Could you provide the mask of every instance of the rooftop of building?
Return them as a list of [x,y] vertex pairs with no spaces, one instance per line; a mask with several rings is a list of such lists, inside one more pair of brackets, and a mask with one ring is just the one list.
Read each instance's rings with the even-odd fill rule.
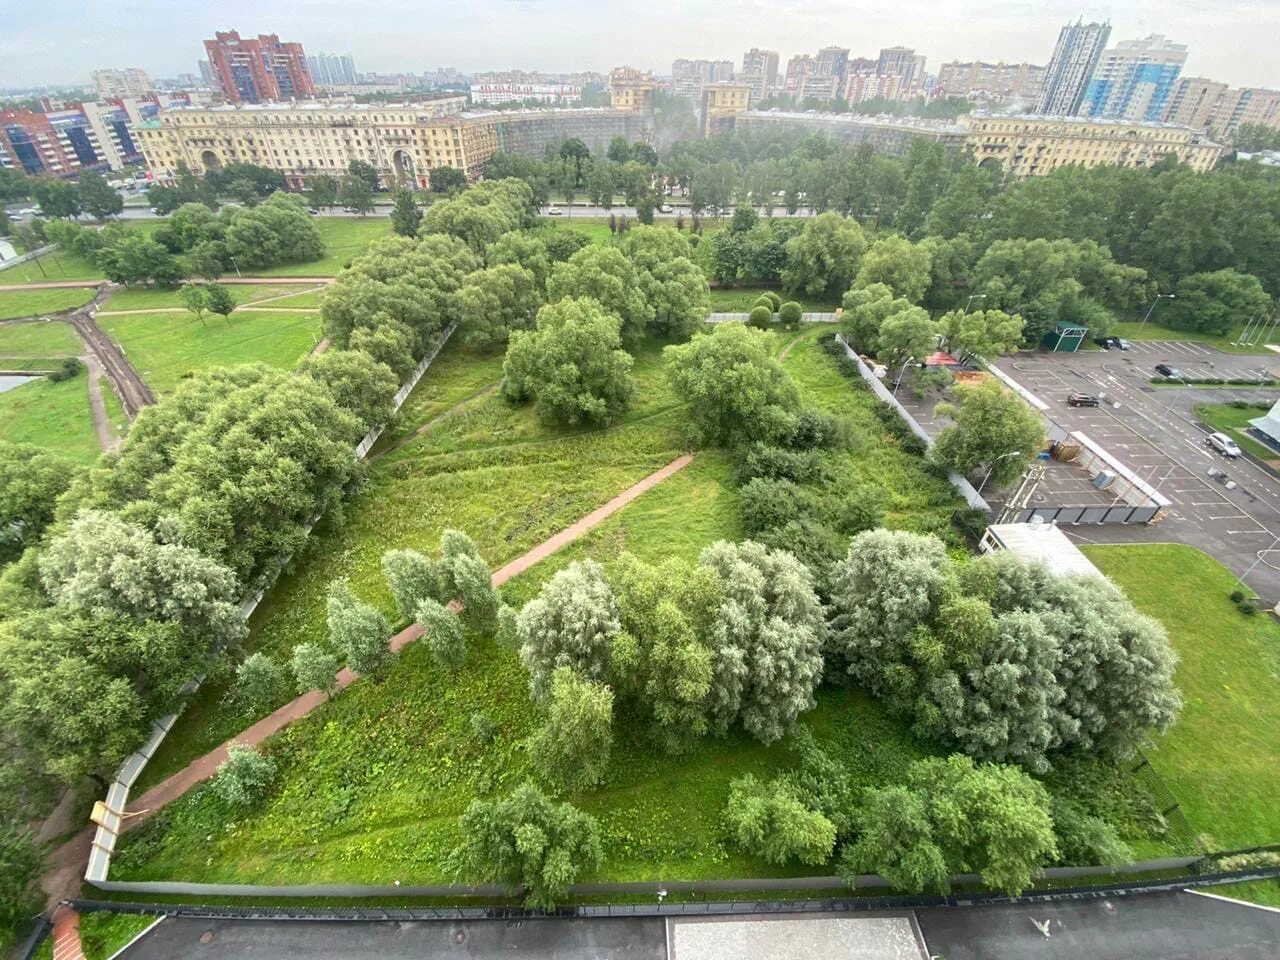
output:
[[791,111],[779,109],[745,111],[745,115],[781,119],[808,120],[819,119],[836,123],[846,123],[852,125],[875,125],[909,129],[927,130],[933,132],[945,132],[964,133],[964,128],[957,123],[949,121],[897,116],[888,114],[872,115],[865,115],[853,113],[833,113],[814,110],[800,111]]
[[999,547],[1028,562],[1042,563],[1053,573],[1059,575],[1079,575],[1102,576],[1098,570],[1069,538],[1054,524],[1043,522],[995,524],[988,527],[987,534]]

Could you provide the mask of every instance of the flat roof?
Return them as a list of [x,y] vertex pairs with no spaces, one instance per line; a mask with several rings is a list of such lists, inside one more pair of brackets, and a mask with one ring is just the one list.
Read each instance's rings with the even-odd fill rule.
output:
[[986,531],[1001,547],[1023,560],[1042,563],[1055,575],[1078,575],[1102,577],[1101,573],[1078,548],[1057,526],[1050,523],[1027,523],[992,524]]

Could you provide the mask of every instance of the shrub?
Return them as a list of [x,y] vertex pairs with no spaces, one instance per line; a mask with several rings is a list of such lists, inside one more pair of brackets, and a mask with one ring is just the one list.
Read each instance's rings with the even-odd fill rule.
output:
[[778,312],[783,302],[781,297],[778,293],[771,291],[765,291],[762,295],[763,298],[767,298],[772,312]]
[[1060,863],[1075,866],[1116,866],[1133,861],[1134,851],[1122,840],[1111,825],[1099,817],[1089,814],[1073,801],[1054,798],[1051,806]]
[[283,699],[288,684],[283,666],[260,652],[248,656],[237,668],[232,695],[233,701],[247,712],[255,714],[265,713]]
[[47,379],[56,382],[61,382],[73,378],[80,372],[83,367],[82,363],[78,358],[72,357],[68,357],[63,360],[58,367],[46,374]]
[[1236,589],[1230,593],[1229,598],[1233,603],[1238,604],[1246,600],[1248,595],[1242,590]]
[[779,321],[788,329],[796,329],[799,325],[803,316],[803,309],[799,303],[794,301],[789,301],[782,304],[778,311]]
[[885,514],[884,493],[881,488],[864,484],[853,491],[842,506],[837,527],[843,533],[851,536],[882,526]]
[[390,627],[383,615],[375,608],[358,600],[345,581],[336,581],[330,585],[327,600],[327,623],[329,638],[335,649],[344,653],[351,671],[360,674],[373,674],[382,668],[390,658],[389,645]]
[[487,743],[493,740],[496,735],[497,728],[489,716],[483,711],[474,711],[469,718],[469,725],[473,739],[479,743]]
[[401,617],[405,619],[412,619],[422,601],[440,597],[442,592],[440,581],[440,571],[435,563],[418,551],[407,549],[386,550],[381,560],[383,574]]
[[791,522],[809,518],[815,510],[814,500],[811,494],[790,481],[755,478],[742,487],[740,493],[740,513],[744,530],[752,537]]
[[1237,605],[1238,610],[1243,614],[1247,616],[1254,616],[1258,611],[1253,601],[1247,599],[1239,602]]
[[788,480],[799,483],[804,483],[816,479],[821,471],[821,461],[816,451],[808,450],[804,451],[788,449],[760,442],[739,450],[739,460],[736,475],[737,484],[742,485],[757,477]]
[[251,747],[238,743],[232,743],[228,751],[228,757],[218,768],[211,786],[215,794],[229,806],[239,809],[249,809],[260,804],[267,794],[276,774],[275,762]]
[[748,321],[753,326],[762,329],[767,329],[772,322],[773,314],[769,308],[764,306],[756,306],[750,311]]
[[796,414],[789,441],[792,447],[798,449],[806,449],[828,448],[834,446],[841,433],[840,422],[834,417],[812,408],[804,408]]
[[415,622],[424,628],[424,641],[437,663],[446,666],[455,666],[463,661],[466,651],[465,637],[457,616],[438,602],[429,598],[420,602],[414,616]]
[[822,813],[806,808],[797,798],[791,784],[782,778],[763,783],[750,774],[732,781],[724,817],[728,831],[734,842],[746,852],[760,857],[769,864],[781,864],[793,859],[812,865],[822,864],[830,857],[836,838],[836,828]]
[[991,520],[990,514],[980,508],[966,508],[956,509],[952,516],[952,522],[956,529],[968,540],[975,543],[980,540]]
[[314,689],[320,689],[331,695],[336,687],[336,674],[339,668],[338,658],[317,644],[303,643],[295,647],[290,662],[290,667],[294,677],[298,694],[304,694]]
[[28,829],[17,821],[7,819],[0,822],[0,930],[7,930],[38,911],[40,899],[36,883],[43,866],[41,849]]
[[550,782],[570,791],[577,791],[594,786],[603,781],[608,764],[612,739],[613,694],[609,687],[580,678],[569,667],[558,667],[553,674],[547,720],[533,737],[529,752],[540,773]]
[[776,312],[776,308],[773,303],[772,299],[766,295],[761,295],[753,304],[753,309],[756,307],[765,307],[772,313]]
[[928,447],[924,440],[913,433],[910,433],[899,440],[899,446],[902,451],[913,456],[924,456],[928,451]]

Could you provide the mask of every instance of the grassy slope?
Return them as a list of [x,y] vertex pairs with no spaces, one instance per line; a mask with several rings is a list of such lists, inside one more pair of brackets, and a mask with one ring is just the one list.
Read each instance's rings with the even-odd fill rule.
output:
[[77,376],[58,383],[42,378],[0,394],[0,439],[15,443],[29,443],[86,463],[96,460],[100,450],[92,424],[88,392],[87,372],[82,370]]
[[[178,289],[158,289],[138,288],[134,289],[123,289],[111,296],[103,306],[103,310],[144,310],[160,308],[180,308],[184,306]],[[225,288],[230,292],[237,305],[249,304],[269,298],[293,295],[308,288],[294,284],[282,284],[278,285],[263,284],[259,285],[229,285]]]
[[153,916],[98,911],[82,913],[79,926],[81,946],[87,960],[107,960],[120,950],[140,933],[152,925],[157,918]]
[[286,369],[291,368],[312,348],[320,334],[320,319],[314,314],[256,312],[235,312],[228,318],[207,315],[203,322],[184,312],[99,317],[99,324],[124,350],[135,367],[152,388],[161,392],[170,391],[187,372],[220,366],[259,361]]
[[1251,436],[1248,432],[1249,421],[1264,415],[1272,404],[1263,404],[1242,409],[1226,404],[1203,404],[1195,406],[1196,417],[1215,430],[1228,433],[1245,450],[1264,461],[1275,463],[1279,458],[1276,453]]
[[1179,545],[1085,546],[1089,558],[1122,587],[1138,607],[1163,622],[1181,658],[1176,679],[1186,701],[1181,719],[1147,756],[1164,777],[1194,827],[1224,850],[1280,841],[1280,702],[1275,693],[1280,673],[1280,627],[1267,615],[1244,617],[1228,600],[1236,578],[1214,559],[1192,548]]
[[72,289],[56,289],[0,292],[0,319],[20,318],[37,316],[72,309],[88,302],[93,298],[93,290],[89,288],[74,288]]
[[[763,293],[764,289],[754,289],[715,288],[710,291],[711,311],[716,312],[749,312]],[[832,312],[840,306],[839,300],[832,301],[802,297],[797,299],[805,312]],[[775,292],[782,296],[784,302],[793,299],[779,289]]]
[[55,250],[52,255],[46,254],[37,261],[28,261],[0,270],[0,286],[16,284],[90,280],[99,281],[103,279],[101,270],[94,264],[66,251]]
[[69,324],[59,321],[33,322],[0,324],[0,356],[13,357],[43,358],[77,356],[82,352],[80,341]]

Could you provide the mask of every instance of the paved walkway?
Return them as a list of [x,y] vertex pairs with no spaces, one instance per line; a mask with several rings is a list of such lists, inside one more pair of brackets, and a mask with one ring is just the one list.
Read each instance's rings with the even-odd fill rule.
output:
[[[326,285],[333,282],[334,276],[280,276],[278,277],[222,277],[217,282],[224,285],[291,285],[295,284]],[[50,281],[26,283],[0,284],[0,292],[11,291],[49,289],[87,288],[108,282],[102,278],[87,278],[79,280]]]
[[[154,812],[214,775],[218,767],[226,758],[230,743],[259,744],[293,722],[307,715],[326,701],[326,693],[314,689],[288,703],[130,802],[126,810],[134,815],[124,822],[124,831],[132,829]],[[496,588],[575,540],[642,495],[688,465],[692,460],[692,455],[683,455],[635,484],[586,516],[493,573],[492,582]],[[413,623],[390,639],[390,649],[396,653],[422,636],[423,628]],[[345,668],[336,675],[338,689],[344,689],[357,679],[357,675]]]
[[53,943],[53,960],[85,960],[79,937],[79,914],[70,906],[63,904],[58,907],[53,916],[53,929],[50,935]]

